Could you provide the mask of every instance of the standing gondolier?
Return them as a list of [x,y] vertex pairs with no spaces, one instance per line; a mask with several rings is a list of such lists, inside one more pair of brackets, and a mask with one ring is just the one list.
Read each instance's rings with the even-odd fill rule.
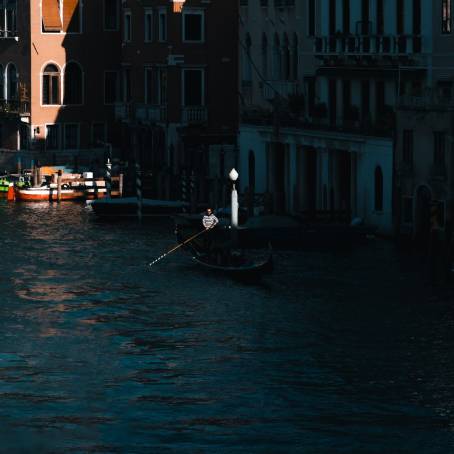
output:
[[213,213],[211,208],[206,209],[206,213],[203,217],[202,221],[203,225],[207,230],[212,228],[216,226],[219,222],[218,218]]

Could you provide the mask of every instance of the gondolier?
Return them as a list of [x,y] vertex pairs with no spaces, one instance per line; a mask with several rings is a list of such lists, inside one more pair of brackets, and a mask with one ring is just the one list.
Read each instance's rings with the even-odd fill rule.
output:
[[211,208],[206,209],[206,213],[203,217],[202,221],[203,225],[207,230],[212,228],[216,226],[219,222],[218,218],[214,215]]

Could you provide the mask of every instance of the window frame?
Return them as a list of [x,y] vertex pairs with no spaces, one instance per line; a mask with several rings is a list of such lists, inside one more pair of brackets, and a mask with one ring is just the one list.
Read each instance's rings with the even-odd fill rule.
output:
[[[168,38],[168,20],[167,9],[162,7],[158,9],[158,15],[157,19],[158,27],[157,35],[158,39],[158,42],[167,42]],[[161,25],[161,17],[165,17],[165,21],[164,23],[165,25],[164,34]]]
[[106,25],[106,1],[109,1],[107,0],[103,0],[103,31],[112,32],[114,32],[119,31],[120,27],[120,19],[121,21],[120,12],[120,2],[117,0],[115,0],[116,6],[116,27],[112,28],[108,28]]
[[[78,150],[80,147],[80,123],[74,122],[63,123],[62,145],[64,150]],[[76,141],[76,147],[69,147],[67,146],[67,142],[66,131],[68,126],[76,126],[77,130]]]
[[[62,138],[61,133],[62,128],[60,123],[45,123],[45,135],[44,140],[45,146],[45,150],[61,150],[61,142]],[[50,148],[49,149],[48,144],[49,126],[55,126],[57,129],[57,144],[55,148]]]
[[[184,8],[182,14],[182,42],[187,43],[199,44],[200,43],[205,43],[205,9],[192,9]],[[189,15],[194,15],[201,16],[200,40],[194,40],[186,39],[186,24],[185,17]]]
[[[60,67],[56,62],[51,61],[45,63],[42,70],[40,74],[40,103],[41,107],[53,107],[62,105],[62,71]],[[44,103],[44,76],[51,76],[51,78],[54,74],[58,75],[58,99],[56,103]],[[50,65],[55,66],[58,70],[58,72],[46,72],[45,69]],[[51,101],[52,95],[52,81],[49,85],[49,98]]]
[[[184,67],[181,72],[182,76],[181,78],[182,90],[182,97],[181,99],[182,107],[206,107],[206,96],[205,92],[206,88],[205,83],[205,67]],[[198,70],[201,74],[201,104],[199,105],[186,104],[185,78],[185,73],[188,71],[193,71]]]
[[123,12],[123,26],[122,41],[125,43],[131,43],[132,41],[132,14],[130,9],[124,9]]

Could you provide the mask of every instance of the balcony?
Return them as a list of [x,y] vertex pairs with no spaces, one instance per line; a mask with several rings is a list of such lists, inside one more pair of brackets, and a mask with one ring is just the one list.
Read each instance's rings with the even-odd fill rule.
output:
[[422,37],[418,35],[344,35],[340,34],[331,36],[321,36],[315,37],[314,44],[314,54],[319,57],[344,55],[349,56],[408,56],[408,54],[420,54],[422,51]]
[[182,109],[182,123],[185,125],[206,123],[208,116],[207,108],[204,106],[184,106]]
[[0,116],[28,116],[30,113],[30,106],[29,102],[25,101],[11,100],[0,100]]
[[400,96],[398,100],[398,107],[402,110],[449,110],[454,109],[454,97],[451,95],[445,96],[447,95],[431,91],[429,91],[422,95],[417,96],[407,95]]
[[131,118],[131,105],[126,103],[116,103],[114,106],[114,111],[115,119],[120,121],[124,121],[126,122],[130,120]]
[[135,118],[139,121],[145,122],[156,123],[165,122],[167,119],[167,106],[161,105],[137,104],[135,110]]
[[264,99],[271,100],[278,96],[286,98],[297,93],[297,81],[277,80],[269,80],[265,82],[264,81],[262,91]]

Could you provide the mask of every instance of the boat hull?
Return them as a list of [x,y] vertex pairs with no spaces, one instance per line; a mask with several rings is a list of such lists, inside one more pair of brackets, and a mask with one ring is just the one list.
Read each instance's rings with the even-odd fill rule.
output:
[[[16,201],[29,202],[35,202],[58,201],[58,193],[57,189],[51,188],[39,188],[17,189],[16,187],[15,194]],[[61,189],[61,201],[80,201],[89,198],[97,198],[105,196],[105,190],[99,190],[97,191],[91,190],[92,192],[82,189]]]

